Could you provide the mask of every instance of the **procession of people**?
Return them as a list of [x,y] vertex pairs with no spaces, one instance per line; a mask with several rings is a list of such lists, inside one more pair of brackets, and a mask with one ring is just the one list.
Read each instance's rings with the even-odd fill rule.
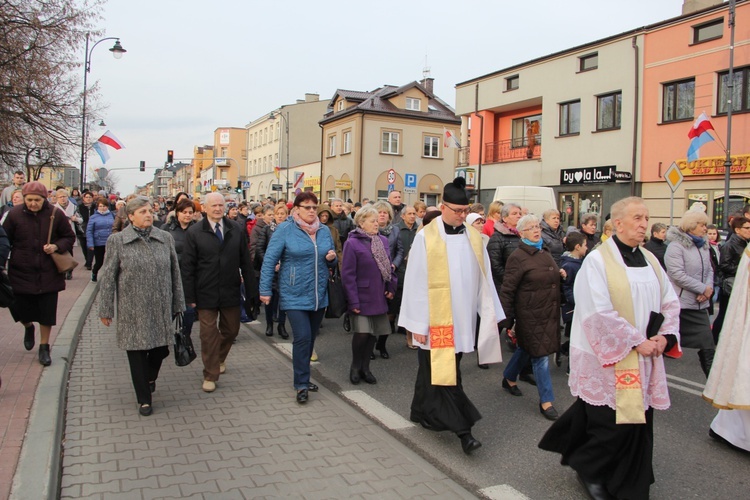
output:
[[[572,467],[590,498],[647,498],[654,479],[654,410],[667,410],[670,405],[664,357],[681,357],[683,348],[697,350],[699,363],[708,380],[703,396],[720,411],[708,431],[712,437],[735,448],[750,452],[750,333],[748,329],[750,254],[750,220],[739,214],[732,219],[732,236],[721,246],[704,212],[689,209],[675,227],[649,222],[649,210],[642,198],[630,197],[613,203],[608,223],[613,232],[599,239],[597,214],[582,215],[580,227],[564,232],[557,209],[529,215],[519,203],[494,201],[486,218],[482,204],[473,203],[462,176],[445,185],[439,207],[404,206],[400,191],[374,203],[355,204],[335,198],[324,202],[311,192],[300,192],[293,201],[229,202],[221,193],[211,193],[200,202],[181,192],[168,211],[148,197],[130,196],[117,206],[103,193],[82,192],[76,205],[65,188],[50,192],[44,185],[16,176],[6,192],[0,235],[0,259],[5,260],[16,301],[9,311],[23,327],[23,347],[31,351],[39,338],[39,363],[51,365],[50,330],[56,323],[57,296],[73,274],[58,271],[52,253],[81,258],[100,288],[99,316],[104,325],[116,324],[117,345],[127,353],[138,412],[145,417],[153,413],[152,399],[161,366],[173,342],[174,322],[179,315],[183,334],[189,337],[197,319],[203,375],[199,388],[212,393],[231,364],[230,352],[243,322],[255,320],[263,303],[267,336],[293,337],[291,384],[296,402],[304,406],[318,389],[309,365],[316,359],[315,345],[329,302],[346,300],[345,329],[351,332],[351,365],[341,381],[352,384],[379,382],[369,363],[374,358],[390,359],[385,341],[395,332],[407,333],[407,345],[416,351],[414,391],[408,417],[428,430],[454,432],[467,456],[483,445],[471,432],[483,414],[465,392],[460,361],[475,350],[480,369],[502,362],[501,337],[512,351],[496,384],[514,397],[524,395],[516,380],[536,385],[541,416],[553,422],[538,447],[561,455],[561,464]],[[549,356],[560,366],[562,357],[568,356],[569,386],[576,401],[570,408],[554,408]],[[340,276],[342,297],[329,297],[330,282]]]

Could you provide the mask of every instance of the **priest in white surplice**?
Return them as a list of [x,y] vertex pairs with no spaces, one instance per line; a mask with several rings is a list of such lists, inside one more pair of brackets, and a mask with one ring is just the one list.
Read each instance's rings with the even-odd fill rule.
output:
[[426,226],[416,235],[409,254],[409,261],[404,280],[403,300],[399,316],[399,325],[413,332],[414,345],[418,347],[419,366],[410,418],[424,427],[436,431],[450,430],[460,438],[463,451],[468,454],[482,445],[471,434],[472,425],[482,417],[464,392],[461,383],[460,361],[463,353],[473,352],[477,314],[481,318],[478,345],[479,363],[497,363],[501,361],[501,352],[497,327],[497,322],[505,318],[491,275],[489,259],[479,232],[464,223],[470,205],[465,189],[465,180],[460,177],[445,186],[441,215]]
[[549,429],[539,444],[540,448],[562,454],[562,464],[572,466],[591,498],[645,499],[654,480],[652,464],[653,450],[653,409],[666,410],[670,405],[663,354],[679,358],[679,301],[661,265],[653,254],[640,248],[648,226],[649,212],[641,198],[631,197],[613,203],[611,212],[616,234],[587,256],[577,276],[574,288],[575,308],[571,334],[569,387],[577,400]]
[[750,248],[746,248],[741,257],[718,344],[716,356],[703,394],[704,398],[720,410],[710,427],[709,433],[712,437],[726,441],[730,445],[750,452],[750,322],[748,318],[750,314]]

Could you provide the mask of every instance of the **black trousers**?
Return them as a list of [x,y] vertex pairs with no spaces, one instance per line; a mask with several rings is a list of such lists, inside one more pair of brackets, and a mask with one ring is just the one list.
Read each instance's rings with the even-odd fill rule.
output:
[[87,241],[85,236],[77,236],[78,241],[85,260],[85,267],[91,267],[93,258],[94,256],[92,252],[88,250]]
[[161,346],[148,350],[129,350],[127,351],[133,385],[135,390],[138,404],[152,404],[151,391],[148,383],[156,381],[163,361],[169,354],[169,350],[168,346]]
[[104,260],[106,247],[104,246],[95,246],[93,252],[90,251],[89,254],[95,257],[95,263],[92,269],[92,274],[96,277],[103,264]]

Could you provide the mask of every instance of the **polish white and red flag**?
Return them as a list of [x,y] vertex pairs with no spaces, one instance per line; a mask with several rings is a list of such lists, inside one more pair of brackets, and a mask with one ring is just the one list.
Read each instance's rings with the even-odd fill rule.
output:
[[108,130],[91,146],[99,155],[103,164],[106,164],[110,157],[109,153],[106,146],[111,147],[116,150],[119,150],[125,147],[121,141]]
[[443,136],[444,140],[444,148],[461,148],[460,143],[453,132],[453,131],[444,128],[444,132]]
[[714,129],[705,112],[702,112],[696,120],[689,131],[688,136],[691,141],[688,151],[688,162],[696,161],[699,157],[699,149],[707,143],[715,140],[713,136],[707,131]]
[[97,141],[107,145],[117,150],[121,149],[125,147],[124,145],[111,131],[107,130]]

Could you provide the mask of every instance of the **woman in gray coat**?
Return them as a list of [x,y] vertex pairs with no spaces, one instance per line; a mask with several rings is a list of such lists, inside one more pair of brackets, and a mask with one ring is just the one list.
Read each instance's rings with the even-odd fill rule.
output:
[[152,413],[152,394],[163,359],[169,355],[168,347],[173,341],[173,316],[186,310],[179,265],[173,238],[166,232],[153,226],[154,215],[148,198],[138,197],[128,201],[125,210],[130,224],[120,232],[111,235],[107,241],[105,262],[99,274],[100,290],[99,315],[104,326],[110,326],[114,317],[116,292],[118,318],[116,335],[118,347],[127,351],[132,380],[138,401],[140,415],[147,416]]
[[710,301],[713,294],[713,269],[710,256],[709,244],[706,238],[708,218],[704,212],[688,211],[682,217],[679,227],[669,227],[666,237],[668,243],[664,259],[667,273],[680,300],[680,343],[682,347],[697,348],[701,367],[707,378],[714,358],[715,348],[709,316]]

